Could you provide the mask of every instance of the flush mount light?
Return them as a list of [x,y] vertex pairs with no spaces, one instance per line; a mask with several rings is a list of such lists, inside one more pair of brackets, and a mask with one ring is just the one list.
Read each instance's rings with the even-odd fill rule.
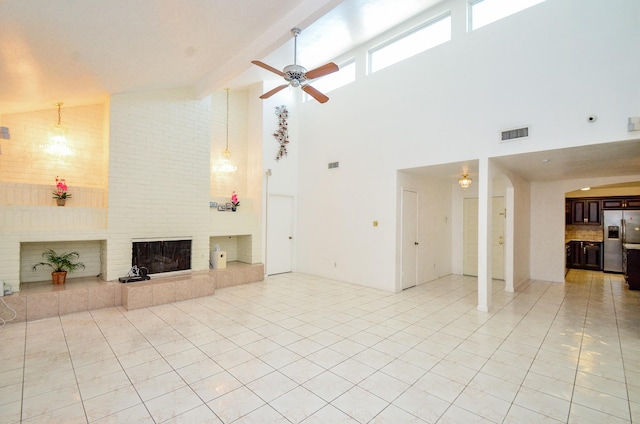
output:
[[213,171],[217,173],[229,173],[237,171],[237,167],[230,159],[231,153],[229,149],[229,88],[226,88],[226,147],[222,154],[222,158],[213,165]]
[[586,191],[590,190],[590,187],[584,187],[586,188],[581,188],[582,191]]
[[461,188],[465,189],[469,187],[471,185],[472,181],[472,179],[468,176],[467,172],[463,173],[462,177],[458,179],[458,184],[459,184]]

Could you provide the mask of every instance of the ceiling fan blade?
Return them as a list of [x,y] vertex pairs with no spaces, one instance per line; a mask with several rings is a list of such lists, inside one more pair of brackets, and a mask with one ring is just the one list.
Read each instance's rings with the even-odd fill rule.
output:
[[264,63],[260,61],[255,60],[251,62],[251,63],[270,71],[280,76],[284,77],[284,73],[283,72]]
[[302,85],[302,90],[309,94],[311,96],[318,101],[318,102],[323,103],[327,102],[329,99],[328,97],[316,89],[309,85],[304,85],[303,87]]
[[266,99],[270,97],[276,93],[287,87],[288,87],[289,84],[283,84],[267,92],[260,96],[260,99]]
[[339,66],[332,62],[331,62],[324,65],[309,71],[304,75],[308,79],[313,79],[335,72],[339,70]]

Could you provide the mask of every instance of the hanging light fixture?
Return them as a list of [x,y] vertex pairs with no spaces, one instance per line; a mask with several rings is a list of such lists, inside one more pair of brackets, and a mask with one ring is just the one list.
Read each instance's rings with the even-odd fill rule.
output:
[[61,120],[61,111],[62,101],[54,104],[58,110],[58,117],[57,124],[53,127],[49,141],[44,147],[44,151],[50,154],[60,156],[69,156],[74,154],[74,152],[68,145],[66,138],[67,132],[67,128],[62,125]]
[[458,179],[458,184],[459,184],[461,188],[466,189],[471,185],[472,181],[472,179],[468,176],[467,172],[463,173],[462,177]]
[[229,173],[237,171],[237,167],[230,159],[231,153],[229,149],[229,88],[226,88],[226,148],[222,153],[222,157],[213,167],[213,171],[217,173]]

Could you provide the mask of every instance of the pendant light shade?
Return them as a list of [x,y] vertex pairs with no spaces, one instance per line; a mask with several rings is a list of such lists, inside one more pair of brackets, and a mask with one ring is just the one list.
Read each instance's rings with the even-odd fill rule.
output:
[[215,163],[213,167],[213,171],[217,173],[229,173],[237,171],[237,167],[230,159],[231,153],[229,149],[229,88],[226,88],[226,148],[222,153],[222,157]]
[[69,146],[66,139],[67,133],[67,128],[62,125],[61,120],[61,111],[62,101],[54,104],[58,110],[58,118],[56,124],[51,131],[51,134],[49,138],[49,142],[45,144],[43,150],[47,153],[58,156],[69,156],[74,154],[74,151]]

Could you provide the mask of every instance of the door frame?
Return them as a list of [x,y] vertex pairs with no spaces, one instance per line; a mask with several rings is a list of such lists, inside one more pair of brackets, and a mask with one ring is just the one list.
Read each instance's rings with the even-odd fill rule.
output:
[[[505,217],[502,226],[503,241],[502,262],[502,277],[501,281],[505,281],[507,284],[508,274],[508,269],[507,265],[508,257],[507,253],[508,241],[508,227],[506,211],[508,201],[507,196],[491,196],[492,221],[495,217],[495,213]],[[466,205],[471,201],[475,201],[477,212],[478,204],[478,197],[466,197],[462,199],[462,214],[463,230],[462,228],[463,243],[462,241],[463,248],[462,255],[463,261],[462,265],[463,275],[478,276],[477,266],[480,264],[476,263],[476,274],[464,274],[465,266],[464,261],[467,256],[466,251],[467,244],[465,238],[467,229],[463,228],[466,221]],[[504,206],[503,210],[496,210],[494,207],[497,198],[501,198]],[[477,257],[478,249],[478,242],[476,238],[476,242],[472,244],[475,248],[475,257]],[[492,255],[491,260],[493,263],[493,256],[495,253],[495,249],[492,249]],[[474,221],[477,222],[477,213]],[[495,243],[492,239],[492,245]],[[494,275],[492,278],[497,279]],[[476,237],[477,235],[477,228],[476,230]],[[492,238],[493,240],[493,234],[491,234]]]
[[[402,188],[401,193],[401,225],[400,232],[401,236],[400,249],[401,279],[401,289],[403,290],[411,287],[415,287],[418,283],[419,257],[418,253],[419,251],[419,209],[419,193],[415,190]],[[405,251],[405,233],[404,233],[406,222],[405,193],[411,193],[415,194],[415,234],[413,238],[414,247],[411,253],[414,257],[415,269],[413,270],[414,274],[414,285],[405,285],[405,277],[407,270],[405,270],[405,256],[408,252]]]

